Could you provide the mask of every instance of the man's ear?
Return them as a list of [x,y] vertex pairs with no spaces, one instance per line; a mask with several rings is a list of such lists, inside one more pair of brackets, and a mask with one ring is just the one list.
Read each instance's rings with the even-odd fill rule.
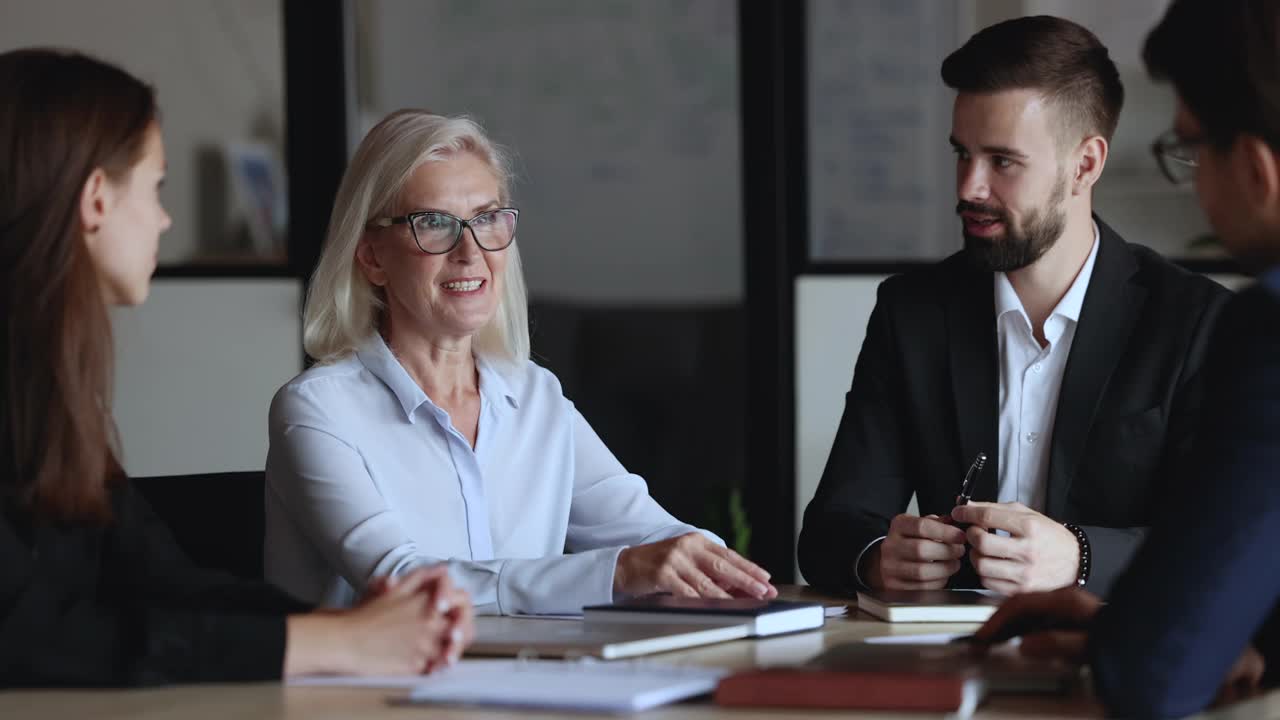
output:
[[1110,147],[1106,139],[1097,135],[1085,139],[1080,145],[1075,154],[1076,162],[1071,184],[1071,195],[1080,195],[1090,191],[1100,178],[1104,168]]
[[80,195],[79,212],[81,226],[87,241],[91,243],[97,242],[98,233],[114,203],[114,188],[103,168],[95,168],[88,177]]
[[1262,139],[1250,134],[1241,134],[1236,139],[1231,152],[1233,172],[1236,174],[1238,183],[1251,208],[1266,212],[1280,204],[1280,162],[1274,149]]
[[358,243],[355,255],[356,262],[366,278],[370,283],[378,287],[384,287],[387,283],[386,270],[382,267],[372,240],[366,231]]

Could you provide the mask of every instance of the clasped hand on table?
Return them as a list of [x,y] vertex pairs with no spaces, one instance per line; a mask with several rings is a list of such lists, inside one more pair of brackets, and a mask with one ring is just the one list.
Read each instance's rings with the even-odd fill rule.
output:
[[[884,540],[867,553],[861,577],[875,589],[941,589],[960,568],[960,560],[968,550],[971,563],[985,588],[1007,595],[1064,587],[1074,582],[1078,571],[1080,552],[1076,536],[1063,525],[1020,503],[994,503],[973,502],[955,508],[948,519],[934,514],[922,517],[903,514],[894,517]],[[968,525],[963,531],[957,524]],[[1008,535],[995,534],[998,529]]]

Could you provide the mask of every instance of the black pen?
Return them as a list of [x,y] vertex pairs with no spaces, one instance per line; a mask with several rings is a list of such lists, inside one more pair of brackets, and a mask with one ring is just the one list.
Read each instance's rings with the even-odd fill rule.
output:
[[956,499],[956,506],[966,505],[970,501],[974,485],[982,473],[987,457],[985,453],[979,452],[964,477],[960,491]]
[[[975,484],[980,477],[986,462],[987,457],[985,453],[979,452],[970,466],[964,477],[960,491],[955,500],[955,506],[963,506],[969,503]],[[962,530],[966,530],[969,526],[968,523],[955,522],[948,514],[944,520]]]

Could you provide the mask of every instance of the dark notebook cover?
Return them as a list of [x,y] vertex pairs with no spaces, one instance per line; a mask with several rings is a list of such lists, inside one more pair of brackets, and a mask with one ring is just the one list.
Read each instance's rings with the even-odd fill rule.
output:
[[813,607],[819,603],[772,600],[761,600],[746,598],[719,599],[705,598],[688,598],[665,595],[658,595],[634,598],[611,604],[585,606],[584,612],[597,611],[655,613],[667,613],[685,615],[737,616],[751,618],[772,613]]

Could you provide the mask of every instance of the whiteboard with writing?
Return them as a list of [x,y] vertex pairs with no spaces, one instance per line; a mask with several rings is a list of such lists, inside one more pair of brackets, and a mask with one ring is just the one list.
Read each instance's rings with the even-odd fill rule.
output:
[[378,0],[358,4],[358,85],[365,112],[377,116],[401,107],[424,107],[443,114],[471,114],[517,155],[521,252],[532,291],[540,297],[605,302],[659,301],[708,302],[737,301],[742,293],[741,163],[737,47],[737,3],[732,0],[542,0],[535,2]]
[[954,162],[948,142],[953,94],[940,79],[941,61],[961,43],[961,4],[928,0],[811,0],[809,42],[810,257],[817,261],[854,261],[938,258],[960,248],[960,228],[954,220]]

